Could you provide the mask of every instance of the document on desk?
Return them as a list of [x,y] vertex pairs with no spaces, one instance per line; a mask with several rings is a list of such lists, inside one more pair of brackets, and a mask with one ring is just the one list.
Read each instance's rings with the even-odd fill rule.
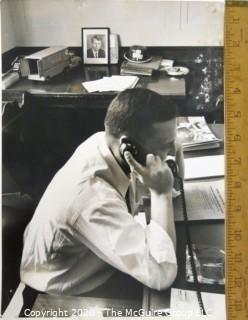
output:
[[[220,179],[213,179],[198,181],[200,180],[186,181],[184,184],[184,188],[186,203],[188,218],[190,220],[217,220],[225,218],[224,201],[225,197],[224,186],[224,178]],[[180,196],[173,200],[175,221],[183,221],[182,202]]]
[[214,177],[220,176],[224,176],[224,155],[218,155],[214,156],[210,156],[200,157],[189,158],[185,159],[185,180]]
[[[198,302],[197,295],[195,291],[173,288],[171,289],[170,308],[170,315],[180,315],[187,319],[187,318],[191,319],[193,315],[194,316],[198,315],[202,315],[202,311],[200,309]],[[221,320],[226,319],[225,302],[225,294],[220,294],[205,292],[201,292],[203,302],[205,310],[207,315],[211,315],[215,318]]]
[[94,92],[98,92],[115,91],[119,92],[129,88],[134,88],[136,85],[139,79],[137,76],[123,76],[113,75],[115,76],[107,77],[102,77],[104,78],[98,80],[92,81],[83,82],[82,84],[89,93]]

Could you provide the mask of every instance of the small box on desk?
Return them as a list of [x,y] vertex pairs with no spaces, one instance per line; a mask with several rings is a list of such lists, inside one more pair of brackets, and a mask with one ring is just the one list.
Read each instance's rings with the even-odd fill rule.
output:
[[69,68],[69,64],[70,62],[67,47],[61,46],[55,46],[40,51],[25,57],[25,60],[27,64],[28,70],[28,79],[32,80],[45,81],[62,72],[67,68]]

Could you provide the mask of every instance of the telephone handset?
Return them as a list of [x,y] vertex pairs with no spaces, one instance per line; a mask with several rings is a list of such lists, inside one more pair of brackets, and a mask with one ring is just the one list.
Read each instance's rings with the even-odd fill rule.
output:
[[137,161],[144,166],[145,166],[146,162],[146,154],[142,148],[141,146],[137,146],[137,144],[135,144],[129,139],[125,136],[122,136],[120,140],[120,153],[125,162],[126,161],[124,155],[125,152],[128,151],[130,152],[136,161]]
[[[125,160],[124,153],[127,151],[129,151],[132,155],[136,161],[137,161],[144,166],[146,165],[146,154],[142,147],[135,144],[129,139],[125,136],[122,136],[120,140],[120,153],[123,159]],[[174,177],[178,176],[177,175],[177,166],[174,160],[170,159],[168,160],[166,160],[167,165],[169,166],[172,172]]]
[[[182,202],[182,207],[186,236],[187,243],[190,256],[190,260],[193,277],[199,306],[203,315],[207,315],[206,314],[201,294],[200,286],[198,280],[196,267],[193,252],[191,239],[189,226],[188,221],[187,210],[184,191],[183,180],[178,174],[177,164],[173,159],[166,160],[167,164],[171,170],[175,179],[175,182],[179,187],[181,195],[180,195]],[[120,153],[125,161],[124,152],[129,151],[137,161],[143,165],[147,164],[146,163],[146,155],[141,147],[137,147],[134,143],[127,138],[128,137],[122,136],[120,142]]]

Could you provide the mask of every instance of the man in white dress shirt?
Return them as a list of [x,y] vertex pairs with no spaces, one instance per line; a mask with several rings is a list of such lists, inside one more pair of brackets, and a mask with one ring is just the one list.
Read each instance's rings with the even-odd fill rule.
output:
[[[173,175],[164,161],[168,154],[174,154],[179,167],[179,172],[183,172],[183,157],[182,148],[175,143],[176,131],[176,107],[173,101],[147,89],[127,89],[116,96],[108,108],[105,120],[105,132],[97,132],[80,145],[68,161],[56,174],[47,188],[24,234],[24,246],[21,267],[21,280],[30,287],[42,292],[71,295],[79,295],[98,287],[109,279],[115,268],[131,276],[147,286],[159,290],[167,288],[173,283],[177,273],[177,264],[175,252],[176,239],[172,200]],[[135,182],[138,178],[151,192],[151,222],[143,227],[135,217]],[[136,147],[138,154],[135,160],[130,151],[123,152],[122,140],[129,139]],[[130,206],[125,202],[128,194],[130,201]]]

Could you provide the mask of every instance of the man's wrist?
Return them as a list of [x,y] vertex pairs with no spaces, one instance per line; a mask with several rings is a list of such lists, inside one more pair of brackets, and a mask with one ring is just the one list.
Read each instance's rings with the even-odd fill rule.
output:
[[160,192],[154,189],[150,189],[151,197],[154,197],[152,196],[161,198],[170,199],[172,196],[172,189],[166,192]]

